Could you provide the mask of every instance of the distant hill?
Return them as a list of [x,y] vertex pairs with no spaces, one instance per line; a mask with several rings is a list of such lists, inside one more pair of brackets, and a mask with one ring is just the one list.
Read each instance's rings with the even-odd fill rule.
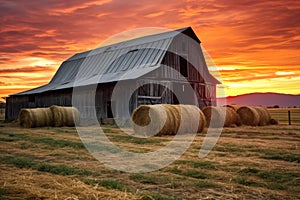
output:
[[[272,106],[277,105],[280,107],[291,107],[295,106],[300,107],[300,95],[283,94],[277,93],[249,93],[251,94],[246,94],[235,96],[230,96],[226,98],[226,103],[229,104],[251,105],[255,106],[257,105],[261,105],[266,107],[268,106]],[[218,98],[218,105],[222,105],[225,104],[224,98]]]

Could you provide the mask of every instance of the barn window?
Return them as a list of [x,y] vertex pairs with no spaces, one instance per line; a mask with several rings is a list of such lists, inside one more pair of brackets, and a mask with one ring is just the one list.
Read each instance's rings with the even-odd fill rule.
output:
[[28,100],[28,102],[33,103],[35,102],[35,96],[33,95],[29,95]]
[[181,76],[188,77],[188,64],[186,59],[182,57],[180,57],[180,73],[183,75]]

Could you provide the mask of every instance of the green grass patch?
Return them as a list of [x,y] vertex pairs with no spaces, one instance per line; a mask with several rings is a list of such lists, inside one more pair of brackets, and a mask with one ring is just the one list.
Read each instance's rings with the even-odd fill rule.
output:
[[90,142],[92,143],[87,143],[85,144],[89,150],[89,151],[94,152],[99,152],[99,151],[103,152],[114,153],[118,153],[122,151],[119,147],[113,145],[102,143],[94,142]]
[[260,171],[256,168],[254,167],[247,167],[249,168],[245,168],[239,171],[240,174],[256,174]]
[[266,185],[267,188],[273,190],[286,190],[289,188],[287,186],[279,183],[270,183]]
[[71,130],[71,127],[68,127],[68,129],[64,128],[54,127],[45,127],[41,129],[43,129],[50,130],[56,133],[61,133],[66,134],[77,135],[77,133],[76,128],[72,128]]
[[146,175],[142,174],[131,174],[130,176],[129,174],[129,179],[134,180],[132,181],[139,182],[145,184],[152,184],[154,185],[158,183],[159,181],[159,179],[157,177],[153,176]]
[[180,181],[176,179],[175,182],[173,178],[163,175],[145,174],[130,174],[129,177],[129,179],[140,183],[154,185],[163,184],[167,185],[166,184],[170,185],[170,188],[178,188],[180,185]]
[[25,142],[23,142],[19,144],[19,148],[21,149],[25,149],[36,148],[36,145],[34,145],[31,143]]
[[122,191],[128,190],[127,187],[126,187],[120,182],[116,180],[110,179],[86,179],[84,182],[89,185],[99,185],[106,188],[111,189]]
[[113,133],[114,131],[110,128],[103,128],[103,132],[106,133]]
[[4,196],[4,195],[8,195],[12,193],[7,189],[5,188],[0,188],[0,198]]
[[225,153],[215,153],[216,156],[223,157],[227,156],[227,154]]
[[10,142],[19,141],[14,138],[5,138],[1,137],[0,140],[0,142]]
[[245,152],[245,149],[246,147],[234,145],[235,144],[222,144],[222,146],[218,146],[220,145],[214,147],[214,150],[221,152],[225,152],[236,153]]
[[191,169],[187,169],[189,170],[184,170],[182,174],[182,175],[194,178],[201,179],[206,179],[207,177],[208,176],[204,173],[200,171]]
[[259,183],[256,182],[245,177],[241,177],[240,176],[236,177],[232,179],[233,181],[233,182],[243,185],[248,186],[259,187],[263,187],[263,184]]
[[43,138],[31,137],[21,134],[13,134],[2,132],[0,132],[0,135],[6,136],[7,137],[2,137],[1,136],[0,141],[12,142],[17,141],[29,141],[35,143],[45,144],[50,146],[53,147],[57,147],[61,148],[65,147],[69,147],[77,149],[80,149],[85,148],[83,144],[80,142],[78,142],[67,140],[56,139],[44,137]]
[[270,155],[262,156],[262,158],[267,159],[277,160],[281,160],[285,161],[292,162],[300,163],[300,155],[294,154],[287,154],[283,155]]
[[208,161],[201,161],[185,160],[178,160],[173,163],[178,164],[186,164],[195,168],[208,169],[217,169],[217,167],[215,165],[216,163]]
[[[298,173],[289,172],[271,171],[262,171],[256,168],[250,167],[249,167],[239,171],[239,174],[244,175],[243,177],[239,177],[235,182],[237,182],[244,185],[251,185],[251,183],[246,182],[248,181],[245,176],[255,176],[267,182],[266,187],[270,189],[277,190],[283,190],[287,189],[287,185],[294,186],[295,186],[299,184],[298,178],[299,180],[300,174]],[[243,184],[243,179],[245,179],[245,180]]]
[[39,143],[46,144],[53,147],[57,147],[61,148],[66,147],[71,147],[77,149],[81,149],[85,148],[83,144],[81,142],[77,142],[66,140],[61,140],[50,138],[29,138],[29,140],[35,143]]
[[7,142],[14,142],[22,140],[24,140],[28,139],[28,137],[24,135],[20,134],[16,134],[8,133],[0,131],[0,141]]
[[38,164],[38,163],[29,158],[23,157],[19,157],[13,156],[15,157],[9,156],[4,156],[6,157],[1,157],[1,162],[3,163],[12,164],[17,167],[20,168],[32,168],[36,165]]
[[293,162],[300,163],[300,154],[292,154],[280,151],[274,150],[265,149],[260,151],[260,153],[261,151],[264,155],[260,157],[264,159],[281,160],[289,162]]
[[150,138],[140,138],[127,135],[114,135],[109,137],[113,142],[125,142],[137,144],[155,144],[168,141],[169,140],[164,139]]
[[194,183],[193,182],[193,186],[196,186],[198,188],[218,188],[219,186],[215,183],[210,181],[204,180],[200,180],[198,181]]
[[207,174],[205,174],[205,173],[198,170],[190,169],[186,169],[182,170],[177,168],[178,167],[174,167],[172,168],[167,170],[168,172],[184,176],[189,177],[195,178],[198,179],[205,179],[207,178]]
[[38,165],[34,166],[34,169],[37,169],[38,171],[52,173],[52,174],[67,175],[85,175],[87,176],[92,174],[93,173],[89,171],[76,168],[67,166],[65,165],[52,165],[44,163],[39,163]]
[[284,183],[289,182],[296,179],[300,178],[300,174],[299,173],[287,172],[269,171],[262,171],[258,173],[257,174],[258,177],[267,181],[279,183]]
[[12,164],[17,167],[20,168],[29,168],[43,172],[46,172],[54,174],[65,175],[90,175],[93,173],[92,172],[85,170],[79,169],[74,167],[70,167],[65,165],[52,165],[47,163],[41,162],[37,162],[29,158],[23,157],[14,156],[14,157],[11,156],[1,157],[1,162],[7,163],[8,164]]

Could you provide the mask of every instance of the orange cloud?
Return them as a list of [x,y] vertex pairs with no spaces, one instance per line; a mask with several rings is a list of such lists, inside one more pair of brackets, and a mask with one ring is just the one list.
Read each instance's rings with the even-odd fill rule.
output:
[[[299,85],[299,65],[300,61],[299,52],[300,45],[299,3],[293,0],[265,1],[251,1],[225,0],[197,1],[191,0],[183,1],[175,0],[164,4],[157,0],[149,2],[130,0],[126,1],[94,0],[79,0],[69,1],[55,0],[50,2],[40,1],[25,1],[3,0],[0,6],[0,76],[1,80],[0,87],[0,96],[5,96],[49,82],[61,62],[76,53],[96,47],[104,40],[120,32],[136,28],[149,27],[160,27],[174,29],[186,26],[192,26],[205,48],[213,59],[215,65],[221,69],[220,73],[227,95],[233,95],[251,92],[267,92],[271,91],[286,92],[294,94],[299,93],[299,89],[294,85]],[[29,79],[34,76],[35,82]]]

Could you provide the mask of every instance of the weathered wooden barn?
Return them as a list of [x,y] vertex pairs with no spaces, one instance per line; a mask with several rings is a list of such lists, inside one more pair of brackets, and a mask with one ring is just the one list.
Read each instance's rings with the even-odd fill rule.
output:
[[[122,118],[127,118],[129,113],[140,104],[148,104],[165,103],[174,104],[178,103],[178,94],[187,97],[183,103],[197,105],[200,107],[216,104],[216,84],[221,83],[209,73],[202,50],[200,45],[200,41],[190,26],[182,29],[142,37],[94,49],[89,51],[76,54],[63,62],[52,79],[49,83],[40,87],[27,91],[11,95],[6,100],[6,120],[11,120],[16,119],[21,108],[48,107],[52,105],[71,106],[74,87],[81,88],[80,92],[75,95],[86,96],[94,91],[89,91],[89,85],[98,85],[94,96],[95,100],[93,107],[89,103],[90,99],[81,100],[80,105],[88,110],[94,109],[99,119],[115,117]],[[120,91],[124,97],[130,95],[129,110],[119,103],[115,106],[111,99],[112,92],[116,84],[121,81],[125,83],[123,84],[124,89]],[[197,97],[187,93],[184,88],[189,84]],[[132,94],[127,94],[130,88],[139,88]],[[179,76],[170,69],[171,68],[177,71],[183,76]],[[113,116],[112,108],[116,109]],[[182,77],[189,81],[184,81]],[[177,96],[173,94],[177,92]]]

